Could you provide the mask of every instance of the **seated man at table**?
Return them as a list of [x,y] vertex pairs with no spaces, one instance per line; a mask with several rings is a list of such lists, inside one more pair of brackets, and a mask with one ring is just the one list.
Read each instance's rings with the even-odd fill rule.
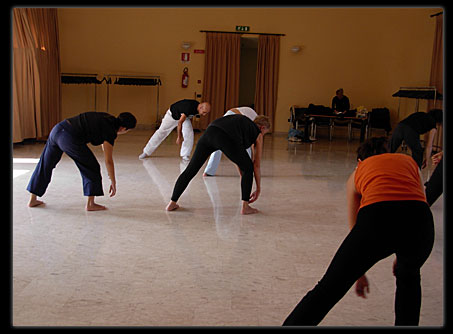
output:
[[336,91],[336,95],[332,100],[332,109],[334,112],[334,114],[338,115],[346,113],[350,108],[350,104],[349,100],[347,96],[343,95],[343,89],[341,88]]

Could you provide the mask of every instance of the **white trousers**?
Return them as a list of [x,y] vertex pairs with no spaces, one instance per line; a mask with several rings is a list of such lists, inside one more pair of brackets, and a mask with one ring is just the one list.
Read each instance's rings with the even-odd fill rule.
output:
[[[168,110],[163,118],[160,126],[149,140],[145,147],[144,146],[143,152],[148,156],[152,154],[162,142],[171,132],[178,125],[178,121],[173,118],[170,110]],[[192,124],[188,117],[182,124],[182,128],[183,140],[180,151],[180,156],[183,157],[188,158],[192,150],[194,141],[194,134]]]
[[[221,159],[222,153],[222,151],[218,150],[211,154],[205,169],[204,172],[205,173],[212,176],[215,175]],[[224,116],[230,115],[234,115],[235,114],[232,110],[225,112]],[[246,150],[248,154],[251,158],[251,147],[250,147]]]

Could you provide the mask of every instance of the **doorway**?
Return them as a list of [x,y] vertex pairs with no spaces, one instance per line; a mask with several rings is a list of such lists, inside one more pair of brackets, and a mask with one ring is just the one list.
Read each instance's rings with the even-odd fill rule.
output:
[[238,106],[248,106],[254,109],[254,104],[256,84],[257,57],[258,53],[258,37],[241,37],[240,62],[239,96],[238,101]]

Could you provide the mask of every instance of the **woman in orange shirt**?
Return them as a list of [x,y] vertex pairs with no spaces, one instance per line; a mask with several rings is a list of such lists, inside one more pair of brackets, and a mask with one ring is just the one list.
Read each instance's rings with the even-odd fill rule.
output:
[[351,230],[336,253],[323,277],[313,289],[307,293],[284,322],[284,326],[317,325],[337,302],[342,298],[356,281],[356,293],[364,299],[369,291],[368,281],[365,274],[375,263],[395,253],[394,272],[396,279],[395,312],[395,325],[418,325],[419,319],[421,300],[420,269],[431,252],[434,240],[434,229],[432,213],[427,203],[418,166],[413,158],[407,155],[396,153],[387,153],[387,142],[385,137],[368,139],[358,148],[358,165],[347,181],[348,216]]

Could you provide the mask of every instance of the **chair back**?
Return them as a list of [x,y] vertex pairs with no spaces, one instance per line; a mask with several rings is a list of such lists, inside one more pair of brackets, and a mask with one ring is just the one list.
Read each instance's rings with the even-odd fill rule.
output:
[[304,124],[305,119],[304,117],[307,112],[308,114],[308,110],[307,108],[299,107],[293,104],[290,108],[290,117],[288,120],[291,124],[293,128],[296,128],[302,124]]
[[390,117],[390,113],[388,108],[373,108],[371,112],[369,113],[368,114],[369,122],[369,126],[372,128],[384,129],[387,133],[391,131]]

